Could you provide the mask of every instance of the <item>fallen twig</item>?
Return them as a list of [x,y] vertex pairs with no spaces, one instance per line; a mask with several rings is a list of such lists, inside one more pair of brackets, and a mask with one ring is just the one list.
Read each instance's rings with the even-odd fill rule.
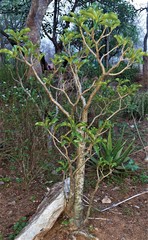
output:
[[122,205],[121,204],[126,202],[134,198],[142,195],[146,193],[148,193],[148,190],[147,190],[145,191],[144,191],[135,195],[132,196],[122,201],[112,205],[111,206],[104,209],[100,210],[100,212],[103,212],[118,206],[118,205]]
[[89,217],[88,220],[102,220],[109,221],[111,219],[103,218],[97,218]]

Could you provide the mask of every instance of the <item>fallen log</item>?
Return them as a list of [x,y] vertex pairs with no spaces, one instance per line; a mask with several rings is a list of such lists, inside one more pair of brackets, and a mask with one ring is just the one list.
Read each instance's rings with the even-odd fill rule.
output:
[[52,227],[56,221],[57,219],[64,210],[66,205],[66,197],[68,193],[69,189],[70,181],[69,179],[65,179],[64,185],[61,181],[60,183],[56,183],[49,191],[46,196],[38,207],[36,212],[29,221],[28,225],[25,227],[15,239],[16,240],[35,240],[39,239],[38,235],[40,235],[40,233],[49,231]]

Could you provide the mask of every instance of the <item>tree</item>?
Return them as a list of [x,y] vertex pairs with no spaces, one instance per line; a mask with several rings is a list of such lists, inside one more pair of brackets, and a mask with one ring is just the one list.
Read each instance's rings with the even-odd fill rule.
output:
[[[72,12],[78,11],[78,9],[85,8],[89,5],[96,4],[96,7],[103,9],[104,13],[109,11],[113,11],[117,13],[122,24],[117,29],[117,33],[121,33],[125,36],[130,36],[136,43],[137,33],[136,28],[134,22],[135,16],[136,18],[136,13],[134,7],[126,1],[120,0],[111,1],[105,0],[106,1],[100,0],[96,1],[96,0],[89,1],[83,0],[80,1],[76,0],[69,1],[61,0],[40,0],[36,1],[32,0],[29,13],[26,21],[24,20],[26,15],[28,12],[28,8],[30,1],[24,0],[19,1],[15,1],[12,6],[8,1],[6,5],[4,3],[3,10],[4,13],[7,9],[8,14],[11,10],[13,12],[13,16],[16,16],[20,18],[18,14],[22,14],[23,17],[21,21],[16,22],[20,24],[25,22],[27,27],[31,29],[30,33],[29,33],[31,41],[35,44],[40,45],[40,41],[41,27],[42,25],[43,35],[47,36],[52,42],[54,46],[56,53],[62,51],[63,45],[61,41],[59,41],[59,35],[64,33],[65,29],[69,28],[69,22],[65,21],[65,22],[60,20],[62,15]],[[41,74],[42,71],[41,66],[37,61],[36,65],[37,71]],[[108,55],[105,61],[107,67],[112,56],[113,55]],[[112,42],[107,38],[103,40],[106,42],[107,49],[110,43],[111,46]],[[11,24],[6,27],[16,30],[16,28],[11,27]],[[3,30],[1,33],[6,37]],[[6,39],[9,39],[8,35]],[[114,53],[114,55],[119,53]],[[39,47],[38,52],[39,54]]]
[[[144,82],[144,86],[147,90],[148,88],[148,56],[144,56],[143,71]],[[148,34],[148,3],[147,1],[146,16],[146,33],[144,39],[143,46],[144,46],[143,48],[144,52],[147,52],[148,48],[147,49]]]
[[[40,0],[36,1],[32,0],[32,1],[28,0],[24,0],[18,1],[19,0],[15,1],[6,1],[2,1],[0,2],[1,6],[1,15],[2,21],[0,27],[0,34],[5,37],[6,37],[9,42],[9,43],[13,45],[11,40],[9,37],[9,35],[4,32],[4,30],[9,28],[15,30],[13,31],[19,30],[26,26],[30,28],[31,30],[29,33],[30,40],[35,44],[39,44],[37,45],[40,46],[40,32],[43,18],[46,12],[48,5],[53,1],[51,0]],[[37,62],[36,65],[37,71],[41,74],[42,71],[41,66],[39,62]],[[39,54],[39,46],[37,50]]]
[[[73,227],[77,229],[82,226],[84,218],[83,211],[83,196],[85,177],[85,168],[86,164],[95,153],[99,151],[99,143],[103,141],[103,134],[109,130],[112,125],[111,120],[122,108],[122,101],[127,95],[132,93],[137,89],[136,85],[127,86],[124,82],[117,77],[134,63],[140,61],[143,56],[143,51],[133,49],[133,44],[129,39],[119,35],[113,35],[113,31],[119,26],[120,22],[116,14],[112,13],[103,13],[102,10],[90,7],[88,10],[82,10],[77,14],[72,13],[70,17],[64,17],[64,20],[76,25],[78,30],[69,30],[61,37],[64,47],[63,53],[55,56],[54,63],[56,67],[54,72],[46,78],[43,78],[39,75],[34,66],[34,59],[39,57],[36,52],[33,45],[25,34],[27,29],[15,34],[13,30],[9,32],[14,39],[18,39],[18,47],[13,48],[12,51],[6,49],[0,50],[0,52],[4,52],[26,64],[31,67],[37,80],[44,89],[48,96],[50,101],[61,113],[57,115],[53,111],[46,120],[36,124],[45,127],[51,136],[54,144],[65,160],[62,162],[64,177],[70,176],[70,193],[67,206],[68,212],[72,218]],[[118,164],[113,159],[109,162],[104,159],[99,159],[96,171],[97,173],[97,181],[94,193],[95,193],[101,180],[108,176]],[[100,75],[86,81],[82,78],[81,71],[82,66],[85,66],[86,62],[91,61],[90,55],[95,59],[100,69]],[[118,48],[120,49],[120,56],[115,64],[106,69],[103,63],[104,58]],[[108,52],[101,56],[100,51],[105,47],[102,43],[102,39],[112,34],[116,43],[113,48],[110,48]],[[71,71],[70,85],[68,86],[64,77],[61,81],[57,81],[65,69],[61,68],[65,59],[68,63],[66,77]],[[82,51],[78,51],[71,46],[72,39],[79,39],[83,45]],[[108,85],[113,77],[118,84],[115,90]],[[96,111],[93,118],[89,120],[89,114],[91,107]],[[126,64],[122,69],[118,70],[119,65],[124,62]],[[116,108],[111,108],[112,103],[117,102]],[[19,45],[22,41],[26,41],[23,46]],[[53,126],[53,131],[50,130],[50,126]],[[85,219],[88,219],[89,211]],[[27,57],[31,54],[31,57]],[[73,85],[74,93],[72,89]]]
[[[22,29],[24,26],[25,28],[25,22],[29,11],[30,5],[30,0],[22,0],[8,1],[1,0],[0,3],[0,47],[3,48],[7,45],[7,47],[10,47],[14,45],[14,44],[13,40],[12,42],[8,34],[6,34],[5,30],[9,28],[14,30],[15,31]],[[1,57],[2,59],[3,64],[5,61],[4,55],[2,55]],[[12,44],[11,45],[11,46],[8,45]]]
[[64,32],[64,30],[68,28],[70,24],[71,23],[67,22],[64,24],[62,24],[60,20],[62,15],[63,15],[67,14],[67,10],[69,12],[75,12],[75,11],[79,5],[80,1],[76,0],[72,1],[68,1],[64,2],[64,1],[55,0],[53,4],[53,7],[52,12],[50,9],[50,13],[48,10],[45,16],[44,20],[42,24],[42,33],[44,37],[45,35],[51,40],[53,44],[55,49],[55,53],[59,52],[61,51],[63,47],[61,42],[59,40],[59,35]]
[[26,22],[26,26],[30,28],[31,31],[30,32],[29,36],[31,41],[35,44],[40,44],[40,32],[43,19],[44,16],[46,12],[48,5],[53,1],[51,0],[37,0],[32,0],[30,9]]
[[8,0],[7,1],[1,0],[0,3],[0,19],[1,17],[0,29],[5,29],[10,28],[16,31],[24,27],[25,25],[26,19],[29,11],[30,5],[30,0],[20,0],[11,1],[11,2]]
[[120,26],[116,29],[117,33],[121,33],[125,36],[129,36],[135,42],[137,41],[138,35],[137,26],[136,28],[135,20],[137,13],[133,5],[126,1],[122,0],[117,0],[113,1],[103,0],[96,1],[96,0],[89,1],[83,0],[79,1],[75,0],[71,1],[66,1],[57,0],[53,1],[53,6],[50,10],[50,11],[47,10],[44,20],[42,25],[43,35],[45,35],[53,42],[55,49],[56,54],[57,52],[62,50],[62,44],[59,40],[59,36],[64,33],[65,29],[69,28],[69,22],[63,21],[60,20],[63,15],[67,14],[67,15],[71,12],[76,12],[80,9],[85,8],[92,5],[93,4],[95,4],[97,9],[98,8],[103,9],[104,14],[106,12],[113,11],[117,14],[118,14],[120,22],[121,22]]
[[[143,51],[146,53],[147,53],[147,49],[148,33],[148,1],[147,3],[147,7],[143,7],[139,9],[135,9],[137,10],[135,11],[140,13],[146,10],[146,31],[143,41]],[[147,90],[148,86],[148,59],[147,54],[145,54],[145,56],[143,58],[143,84],[144,88],[146,88]]]
[[[45,15],[48,5],[53,1],[51,0],[32,0],[30,9],[26,22],[26,26],[31,30],[29,33],[29,37],[33,44],[38,44],[39,47],[40,45],[40,35],[41,27],[44,15]],[[35,66],[36,64],[36,70],[40,75],[42,74],[42,70],[41,65],[39,61],[36,61]],[[39,48],[35,50],[37,51],[38,55],[39,54],[40,50]],[[29,76],[33,74],[30,71]]]

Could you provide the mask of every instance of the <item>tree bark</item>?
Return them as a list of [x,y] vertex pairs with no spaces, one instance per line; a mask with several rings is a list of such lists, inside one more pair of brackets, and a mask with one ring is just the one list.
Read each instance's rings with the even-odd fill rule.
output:
[[[143,80],[144,88],[148,89],[148,56],[144,56],[143,61],[144,61],[143,66]],[[147,52],[147,48],[148,34],[148,3],[147,1],[147,5],[146,12],[147,10],[146,25],[146,33],[144,39],[144,44],[143,42],[144,47],[143,45],[144,52]]]
[[[108,70],[109,66],[109,54],[106,53],[110,52],[109,51],[109,40],[110,36],[106,36],[105,41],[105,54],[107,54],[106,57],[105,58],[105,66]],[[106,32],[107,35],[109,33],[109,29],[107,27]]]
[[77,165],[75,177],[75,186],[74,191],[75,189],[74,196],[74,224],[76,228],[80,228],[82,226],[83,220],[83,191],[84,187],[85,171],[85,142],[81,142],[83,143],[80,143],[77,151],[78,160],[77,158]]
[[[85,167],[86,163],[85,161],[86,147],[86,143],[85,138],[86,140],[86,134],[84,130],[80,128],[80,129],[77,130],[80,134],[83,140],[79,143],[79,145],[77,149],[77,163],[76,170],[74,178],[74,225],[76,229],[80,228],[82,226],[83,222],[83,193],[84,189],[85,173]],[[81,122],[86,123],[88,122],[88,113],[87,109],[84,109],[82,113],[81,120]],[[83,107],[85,107],[86,102],[83,102]]]
[[147,89],[148,89],[148,56],[144,56],[143,72],[143,80],[144,88]]
[[[53,1],[51,0],[32,0],[30,9],[26,22],[26,27],[30,28],[31,32],[30,30],[29,35],[28,33],[30,39],[34,44],[38,44],[40,47],[40,32],[43,19],[44,16],[48,7],[48,5]],[[36,61],[35,65],[35,69],[40,76],[42,74],[42,70],[41,65],[39,61]],[[38,52],[40,55],[40,51],[38,48]],[[29,74],[30,75],[32,75],[31,71]]]

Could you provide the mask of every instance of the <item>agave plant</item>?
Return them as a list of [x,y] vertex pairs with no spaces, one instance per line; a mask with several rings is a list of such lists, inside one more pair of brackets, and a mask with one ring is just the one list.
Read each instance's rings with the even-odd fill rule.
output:
[[113,140],[111,131],[110,129],[108,135],[107,139],[101,139],[103,140],[99,142],[98,146],[94,146],[95,155],[91,156],[91,163],[98,166],[102,169],[107,169],[109,168],[115,170],[129,170],[134,171],[138,169],[138,165],[135,164],[134,160],[130,158],[130,154],[133,150],[133,144],[134,140],[129,144],[127,146],[127,141],[123,141],[123,133],[120,138],[115,141]]

